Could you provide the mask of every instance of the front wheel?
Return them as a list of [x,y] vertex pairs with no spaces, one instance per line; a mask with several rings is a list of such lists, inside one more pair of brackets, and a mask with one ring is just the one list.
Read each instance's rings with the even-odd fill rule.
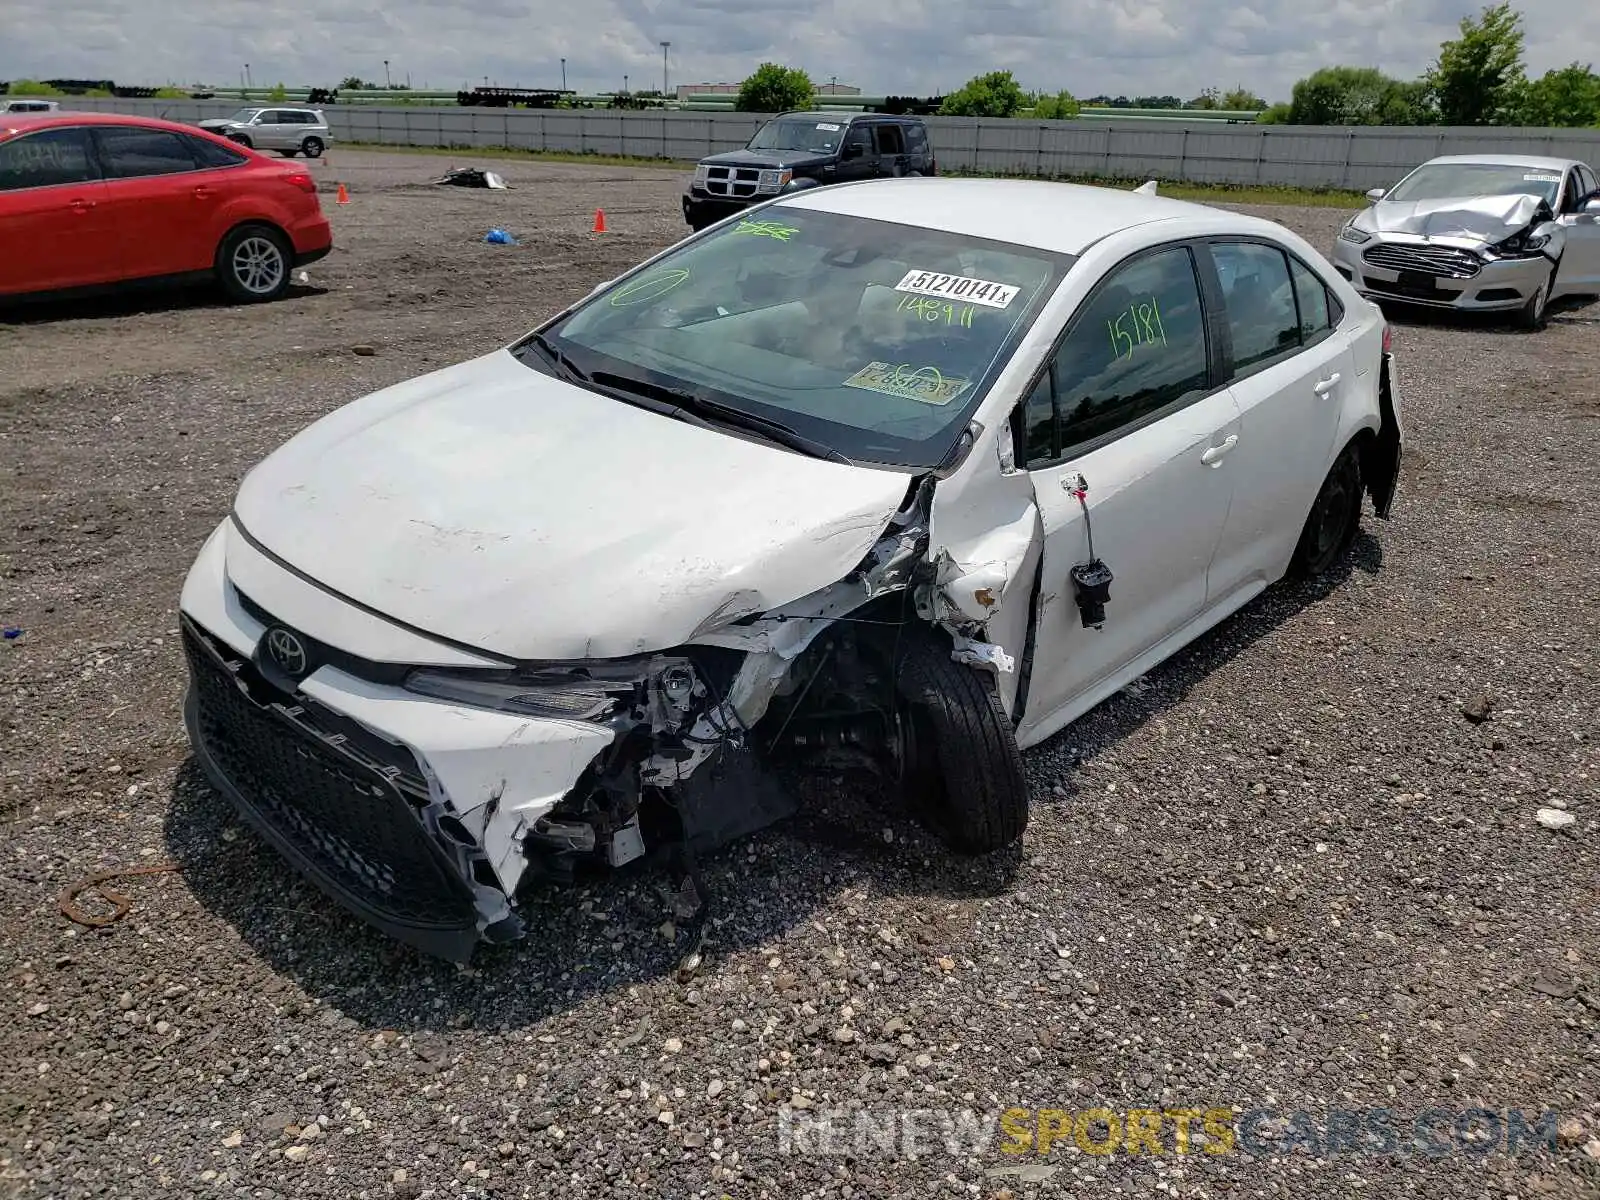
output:
[[901,786],[911,807],[934,835],[950,850],[961,855],[982,855],[1002,849],[1022,838],[1028,822],[1029,796],[1021,756],[1011,724],[991,678],[978,669],[953,661],[948,640],[930,630],[908,636],[896,674],[895,755]]
[[247,225],[234,230],[223,241],[216,254],[215,271],[220,285],[229,298],[238,303],[257,303],[279,299],[290,286],[292,253],[288,240],[279,231],[263,225]]
[[1551,269],[1548,279],[1539,286],[1535,293],[1515,315],[1515,326],[1522,330],[1532,332],[1543,328],[1545,324],[1550,292],[1554,284],[1559,263]]
[[1304,525],[1290,565],[1290,573],[1301,578],[1312,578],[1324,574],[1347,553],[1359,530],[1363,483],[1358,448],[1352,443],[1344,448],[1323,482]]
[[252,140],[248,135],[242,134],[234,134],[229,136],[231,140],[247,149],[253,148],[253,144]]

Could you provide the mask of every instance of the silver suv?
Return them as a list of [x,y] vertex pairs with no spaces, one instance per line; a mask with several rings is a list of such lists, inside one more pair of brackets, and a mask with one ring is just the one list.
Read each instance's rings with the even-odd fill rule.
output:
[[303,153],[308,158],[319,158],[333,137],[324,115],[320,110],[284,107],[242,108],[229,117],[199,121],[200,128],[224,136],[244,146],[264,150],[275,150],[288,157]]

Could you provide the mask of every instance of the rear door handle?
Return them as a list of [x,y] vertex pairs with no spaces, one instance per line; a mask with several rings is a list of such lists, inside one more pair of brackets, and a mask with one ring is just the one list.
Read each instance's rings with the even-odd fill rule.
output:
[[1238,435],[1230,435],[1219,445],[1209,447],[1202,455],[1201,461],[1207,466],[1216,466],[1222,458],[1234,448],[1238,441]]
[[93,208],[96,202],[82,199],[75,199],[68,202],[68,207],[78,213],[84,213]]
[[1341,374],[1336,372],[1329,377],[1318,382],[1314,388],[1315,393],[1320,396],[1328,394],[1337,386],[1341,379]]
[[214,191],[210,188],[202,185],[194,188],[193,193],[196,198],[204,199],[212,195]]

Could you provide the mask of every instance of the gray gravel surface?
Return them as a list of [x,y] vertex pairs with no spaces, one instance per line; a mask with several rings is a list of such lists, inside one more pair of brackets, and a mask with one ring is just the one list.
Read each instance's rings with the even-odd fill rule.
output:
[[[814,782],[803,815],[716,857],[708,872],[720,918],[702,971],[685,984],[674,975],[659,877],[639,872],[531,902],[532,938],[462,971],[415,957],[334,911],[242,827],[197,775],[181,732],[175,606],[184,571],[248,466],[315,417],[374,388],[495,347],[680,231],[677,172],[497,162],[517,190],[499,194],[427,188],[440,159],[336,150],[318,174],[353,195],[334,215],[340,249],[285,303],[243,310],[185,297],[55,308],[0,325],[0,617],[25,632],[0,644],[0,801],[7,819],[0,876],[3,1186],[21,1196],[457,1197],[1265,1197],[1568,1198],[1600,1195],[1600,872],[1597,865],[1600,679],[1600,308],[1569,308],[1538,335],[1396,315],[1410,447],[1393,522],[1369,521],[1346,574],[1332,586],[1282,586],[1028,757],[1036,814],[1020,852],[990,863],[953,863],[853,786]],[[1069,1140],[1048,1156],[924,1149],[918,1159],[781,1154],[779,1115],[839,1106],[925,1110],[1261,1108],[1323,1120],[1333,1108],[1557,1110],[1564,1118],[1557,1151],[1445,1155],[1085,1154]],[[95,871],[172,862],[178,870],[118,881],[133,905],[122,921],[91,931],[62,918],[57,893]],[[1331,210],[1259,210],[1324,244],[1341,215]],[[490,226],[509,228],[523,246],[482,245]],[[588,232],[598,206],[613,232]]]

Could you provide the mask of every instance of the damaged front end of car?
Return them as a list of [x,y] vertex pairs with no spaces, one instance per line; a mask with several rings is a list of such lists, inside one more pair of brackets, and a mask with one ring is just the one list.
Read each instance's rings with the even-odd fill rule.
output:
[[[531,889],[646,859],[673,872],[679,884],[673,915],[691,954],[708,909],[698,856],[790,816],[796,805],[781,782],[783,764],[796,759],[863,766],[921,792],[939,788],[938,729],[917,736],[916,695],[901,684],[907,654],[921,655],[919,672],[960,671],[974,695],[994,693],[996,676],[1014,669],[1010,654],[988,639],[987,618],[997,610],[1006,572],[963,572],[929,541],[935,474],[918,476],[868,554],[843,579],[782,607],[760,610],[734,593],[680,647],[631,657],[492,668],[449,666],[404,667],[388,675],[299,634],[242,596],[228,604],[186,598],[184,625],[191,672],[187,719],[199,762],[257,830],[326,893],[382,931],[431,955],[465,963],[479,944],[515,941],[526,932],[516,905]],[[1026,802],[1014,737],[1003,704],[981,701],[970,706],[1004,746],[999,772],[1015,771],[1006,793],[1023,811],[995,827],[1007,844],[1021,834]],[[972,852],[998,848],[957,838],[951,847]]]

